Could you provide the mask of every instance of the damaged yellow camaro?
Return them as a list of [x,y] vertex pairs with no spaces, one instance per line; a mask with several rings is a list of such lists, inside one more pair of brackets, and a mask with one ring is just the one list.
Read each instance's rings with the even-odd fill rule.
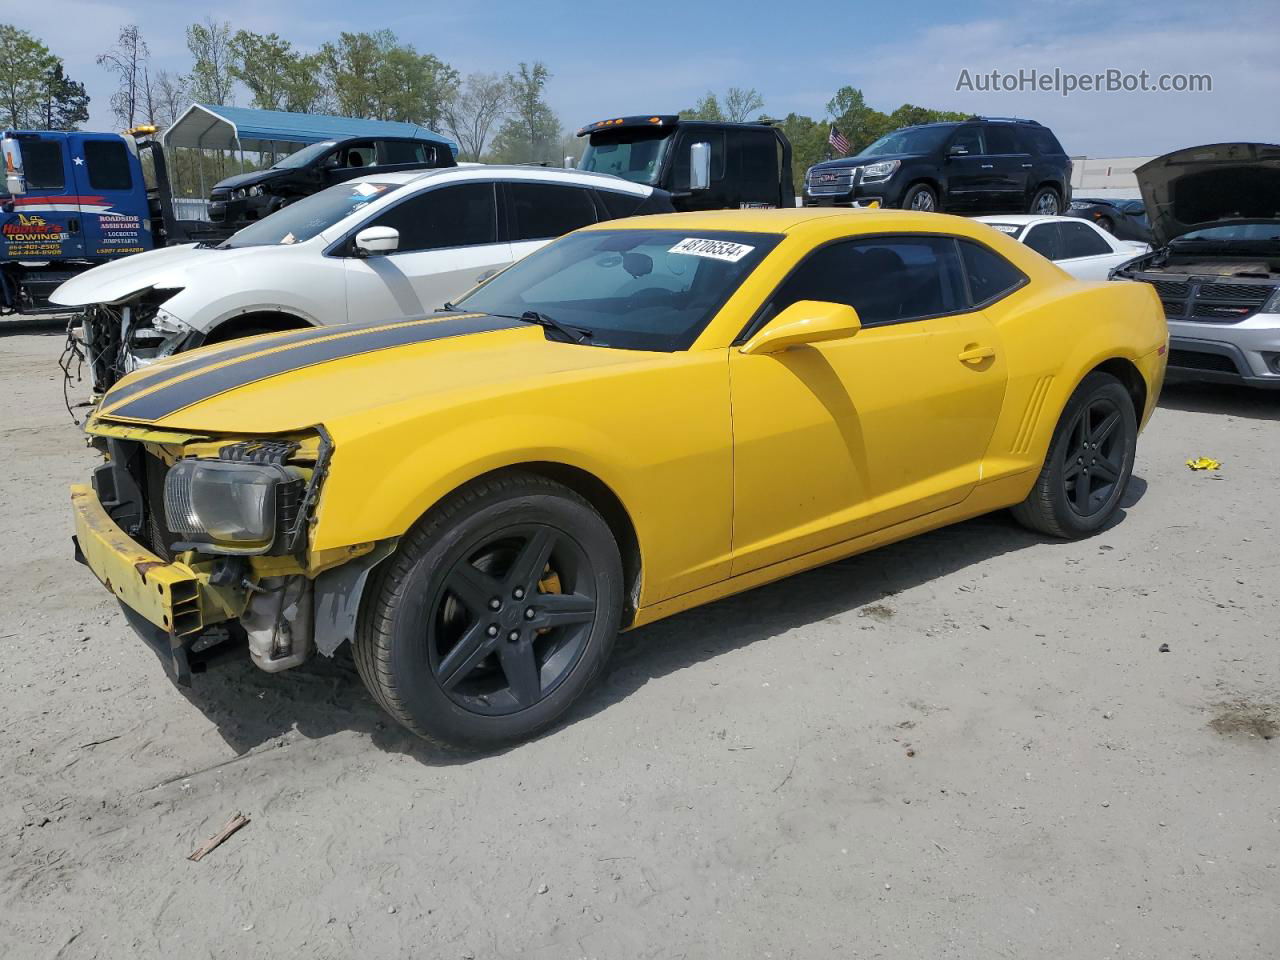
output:
[[[86,429],[106,458],[89,484],[72,488],[78,552],[183,681],[211,647],[239,640],[263,670],[282,670],[351,642],[360,675],[382,707],[410,730],[449,744],[487,746],[531,736],[561,716],[604,666],[617,632],[860,551],[1002,507],[1049,536],[1082,537],[1112,522],[1131,472],[1137,436],[1156,402],[1165,368],[1166,328],[1159,302],[1148,284],[1078,282],[1025,246],[965,218],[892,211],[780,210],[667,215],[601,224],[561,238],[429,317],[264,335],[161,361],[122,380],[104,398]],[[379,265],[394,282],[395,255]]]

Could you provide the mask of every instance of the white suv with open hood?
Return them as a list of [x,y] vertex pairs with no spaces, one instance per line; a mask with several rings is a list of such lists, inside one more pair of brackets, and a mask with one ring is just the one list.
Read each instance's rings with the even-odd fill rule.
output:
[[152,360],[204,345],[261,333],[359,320],[397,319],[428,313],[554,238],[588,224],[638,214],[672,211],[666,192],[607,175],[556,169],[478,165],[425,171],[374,174],[340,184],[303,199],[243,229],[224,242],[163,248],[98,266],[63,283],[49,299],[57,305],[87,308],[81,332],[97,392],[105,391],[118,377]]
[[1152,283],[1163,303],[1170,332],[1169,373],[1205,380],[1280,388],[1280,144],[1226,143],[1184,149],[1156,158],[1136,170],[1151,227],[1154,251],[1119,268],[1113,278]]

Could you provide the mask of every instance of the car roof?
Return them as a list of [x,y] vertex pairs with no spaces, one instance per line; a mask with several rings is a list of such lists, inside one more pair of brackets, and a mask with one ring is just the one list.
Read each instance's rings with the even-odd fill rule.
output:
[[467,164],[459,166],[387,173],[382,174],[375,172],[344,182],[351,183],[371,182],[404,185],[492,179],[509,181],[522,180],[565,183],[569,185],[593,187],[647,197],[654,190],[651,186],[635,183],[610,174],[572,170],[564,168],[523,165]]
[[980,222],[987,223],[998,223],[1023,226],[1043,222],[1067,222],[1071,223],[1088,222],[1082,218],[1054,215],[1020,214],[1018,215],[986,215],[972,218]]
[[844,223],[854,228],[849,233],[872,233],[881,232],[904,233],[917,232],[974,235],[973,219],[943,214],[869,208],[797,208],[739,209],[650,215],[621,221],[607,221],[585,229],[654,229],[728,231],[780,234],[794,234],[811,230],[822,231]]

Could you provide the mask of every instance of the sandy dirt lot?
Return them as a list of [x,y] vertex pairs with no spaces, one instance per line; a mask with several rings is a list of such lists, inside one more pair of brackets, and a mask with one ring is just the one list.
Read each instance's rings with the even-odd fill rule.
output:
[[[72,561],[66,488],[96,462],[62,408],[57,331],[0,332],[0,950],[4,958],[702,958],[1272,958],[1280,954],[1280,528],[1280,397],[1214,387],[1171,388],[1140,445],[1135,479],[1120,523],[1084,543],[1045,542],[999,514],[818,570],[624,636],[607,678],[562,727],[536,742],[483,758],[438,755],[383,718],[361,687],[348,655],[273,677],[238,659],[177,690],[89,572]],[[238,811],[252,821],[199,864],[185,858]],[[1220,473],[1191,473],[1182,461],[1203,454],[1223,461]]]

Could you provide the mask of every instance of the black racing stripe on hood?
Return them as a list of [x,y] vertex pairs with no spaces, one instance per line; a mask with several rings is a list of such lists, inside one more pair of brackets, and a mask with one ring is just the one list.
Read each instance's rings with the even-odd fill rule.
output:
[[108,419],[156,421],[187,407],[238,387],[326,362],[390,348],[473,334],[526,327],[527,323],[515,319],[491,316],[468,316],[435,321],[402,323],[356,336],[321,339],[314,343],[249,358],[242,362],[219,366],[158,388],[153,392],[104,409],[101,415]]
[[159,368],[143,368],[140,375],[126,384],[112,388],[104,397],[103,410],[143,391],[150,389],[168,380],[194,373],[206,368],[257,353],[276,349],[326,337],[332,337],[374,328],[387,327],[399,322],[421,322],[424,318],[416,317],[404,321],[390,320],[366,321],[332,326],[312,327],[275,335],[268,339],[258,336],[219,345],[201,348]]

